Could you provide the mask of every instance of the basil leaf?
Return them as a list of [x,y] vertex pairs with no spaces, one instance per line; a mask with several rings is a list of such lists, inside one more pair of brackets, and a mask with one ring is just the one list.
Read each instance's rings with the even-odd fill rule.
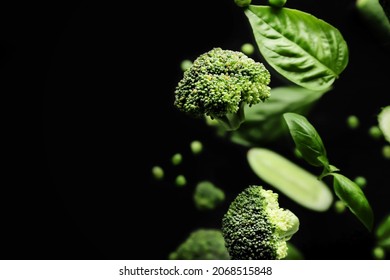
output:
[[378,226],[376,232],[376,236],[378,245],[387,249],[390,249],[390,215],[388,215],[388,216],[384,218]]
[[259,6],[251,5],[244,11],[247,17],[251,26],[256,42],[261,53],[264,58],[270,66],[287,79],[298,85],[309,89],[320,90],[330,87],[336,79],[348,64],[348,47],[339,30],[324,21],[317,18],[310,14],[298,10],[286,8],[277,9],[267,6]]
[[329,209],[333,201],[333,194],[327,185],[322,181],[318,180],[316,176],[279,154],[271,150],[263,148],[250,148],[247,154],[247,159],[250,167],[255,174],[261,179],[285,195],[289,198],[302,206],[314,211],[323,212]]
[[341,174],[333,173],[331,174],[334,178],[333,186],[336,194],[346,205],[351,211],[364,225],[371,232],[373,225],[373,213],[372,209],[361,188],[354,182],[348,178]]
[[316,130],[309,122],[304,116],[294,113],[285,113],[283,115],[289,129],[291,135],[295,143],[296,147],[300,152],[305,160],[310,164],[314,166],[328,166],[328,160],[326,155],[326,151],[324,146],[322,140]]
[[379,0],[379,2],[383,9],[390,23],[390,1],[388,0]]
[[248,106],[245,107],[245,122],[241,124],[240,129],[229,132],[227,137],[234,143],[249,147],[259,145],[273,141],[288,131],[286,126],[284,124],[283,114],[287,112],[293,112],[303,114],[307,114],[319,98],[330,89],[319,91],[315,91],[296,86],[287,86],[285,87],[279,87],[271,89],[271,97],[266,102],[257,104],[250,107]]

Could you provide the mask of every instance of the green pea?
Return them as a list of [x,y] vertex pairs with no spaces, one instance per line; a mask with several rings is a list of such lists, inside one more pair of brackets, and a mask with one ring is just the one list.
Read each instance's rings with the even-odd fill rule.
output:
[[193,63],[191,60],[187,59],[186,59],[182,61],[180,65],[180,66],[183,72],[184,71],[185,71],[191,67]]
[[358,128],[360,124],[360,122],[357,116],[355,115],[350,115],[347,119],[347,124],[349,128],[354,129]]
[[198,154],[202,152],[203,150],[203,146],[202,142],[198,141],[199,140],[195,140],[190,143],[190,147],[193,154]]
[[181,187],[186,185],[187,183],[186,177],[183,175],[178,175],[175,180],[175,182],[176,186],[177,186]]
[[173,165],[177,165],[181,164],[181,163],[183,159],[182,155],[179,153],[177,153],[173,155],[171,159],[171,161]]
[[384,145],[382,149],[382,153],[384,158],[389,159],[390,159],[390,145]]
[[241,50],[244,54],[248,55],[248,56],[253,54],[255,49],[253,45],[250,43],[246,43],[241,46]]
[[368,130],[370,136],[374,139],[380,139],[382,136],[382,132],[378,126],[373,126],[369,128],[369,132]]
[[154,166],[152,169],[152,173],[153,177],[157,180],[162,180],[164,177],[164,170],[159,166]]
[[378,246],[376,247],[372,250],[372,254],[374,258],[375,259],[379,260],[383,260],[385,257],[385,252],[383,248]]
[[362,176],[357,176],[354,180],[354,181],[360,188],[364,188],[366,186],[367,182],[366,178]]

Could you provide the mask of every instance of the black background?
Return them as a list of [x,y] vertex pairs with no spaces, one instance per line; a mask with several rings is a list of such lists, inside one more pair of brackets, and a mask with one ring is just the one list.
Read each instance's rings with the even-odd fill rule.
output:
[[[251,30],[244,13],[232,0],[196,1],[150,1],[132,2],[82,1],[76,2],[64,1],[15,4],[2,7],[0,48],[3,109],[3,182],[1,188],[1,259],[164,259],[193,230],[201,227],[218,228],[230,201],[247,185],[261,183],[248,167],[245,156],[247,149],[223,140],[201,121],[184,116],[173,108],[173,90],[181,77],[180,62],[184,59],[195,59],[198,55],[216,46],[237,51],[244,42],[253,42]],[[368,179],[366,194],[372,205],[377,223],[389,210],[389,163],[381,155],[382,140],[376,142],[367,135],[368,128],[376,123],[376,116],[381,108],[389,103],[387,72],[378,66],[389,60],[389,54],[371,30],[357,15],[352,1],[288,1],[287,6],[311,13],[338,28],[348,43],[351,60],[333,89],[322,98],[309,117],[323,139],[332,163],[342,169],[342,174],[352,178],[361,174]],[[301,249],[307,259],[370,259],[374,240],[352,214],[335,215],[332,210],[322,213],[308,211],[281,195],[280,205],[290,209],[301,218],[301,230],[293,237],[294,244]],[[227,202],[213,212],[203,213],[196,210],[192,202],[192,192],[196,181],[210,179],[226,191]],[[293,159],[291,138],[283,138],[268,146]],[[150,169],[156,163],[167,169],[164,182],[155,182],[150,175]],[[205,152],[196,157],[190,153],[189,144],[195,138],[204,142]],[[361,128],[353,131],[346,127],[345,118],[354,113],[361,119]],[[187,175],[188,185],[182,189],[173,185],[173,178],[180,173]],[[184,155],[183,165],[172,167],[168,159],[177,151]],[[285,84],[275,76],[272,86]],[[264,0],[252,3],[265,4]]]

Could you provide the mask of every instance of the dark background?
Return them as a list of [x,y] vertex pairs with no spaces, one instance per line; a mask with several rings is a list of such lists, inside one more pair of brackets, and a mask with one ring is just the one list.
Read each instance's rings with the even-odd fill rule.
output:
[[[98,1],[61,1],[2,5],[0,53],[3,106],[3,181],[1,189],[1,259],[165,259],[193,230],[201,227],[218,228],[230,201],[247,185],[262,183],[248,167],[245,156],[247,149],[223,140],[201,121],[184,116],[173,108],[173,91],[182,74],[179,63],[184,59],[195,59],[198,55],[215,47],[238,50],[243,43],[254,42],[249,24],[242,10],[231,0],[196,1],[144,1],[133,3]],[[388,73],[378,65],[389,60],[389,53],[370,29],[356,14],[353,1],[289,1],[286,6],[311,13],[338,28],[348,43],[350,54],[350,63],[334,85],[334,89],[323,97],[309,116],[325,143],[330,160],[348,177],[364,175],[369,183],[365,191],[374,211],[376,223],[389,212],[388,162],[381,155],[382,140],[372,140],[367,133],[368,128],[375,124],[380,108],[388,104]],[[313,212],[302,208],[280,194],[280,205],[290,209],[300,217],[301,228],[292,241],[304,254],[307,259],[371,259],[371,251],[375,241],[351,213],[337,215],[331,210],[325,213]],[[226,191],[227,201],[212,213],[197,212],[192,202],[192,191],[197,181],[209,179]],[[268,146],[293,159],[291,139],[286,137]],[[166,180],[157,183],[151,178],[150,169],[157,163],[166,169]],[[354,113],[361,119],[360,129],[352,131],[345,126],[345,118]],[[195,139],[202,140],[205,148],[203,153],[195,157],[190,153],[189,142]],[[179,172],[186,175],[189,184],[183,188],[174,187],[173,179]],[[174,167],[170,164],[170,156],[179,151],[185,157],[182,165]],[[273,72],[272,87],[285,84]],[[252,4],[265,4],[264,0]]]

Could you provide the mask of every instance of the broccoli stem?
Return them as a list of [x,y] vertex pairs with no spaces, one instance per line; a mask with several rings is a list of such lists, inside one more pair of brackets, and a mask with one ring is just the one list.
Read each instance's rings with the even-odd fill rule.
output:
[[245,104],[246,103],[242,102],[239,107],[238,111],[235,113],[229,113],[221,117],[214,117],[226,130],[230,131],[237,130],[245,120],[245,114],[244,110]]

